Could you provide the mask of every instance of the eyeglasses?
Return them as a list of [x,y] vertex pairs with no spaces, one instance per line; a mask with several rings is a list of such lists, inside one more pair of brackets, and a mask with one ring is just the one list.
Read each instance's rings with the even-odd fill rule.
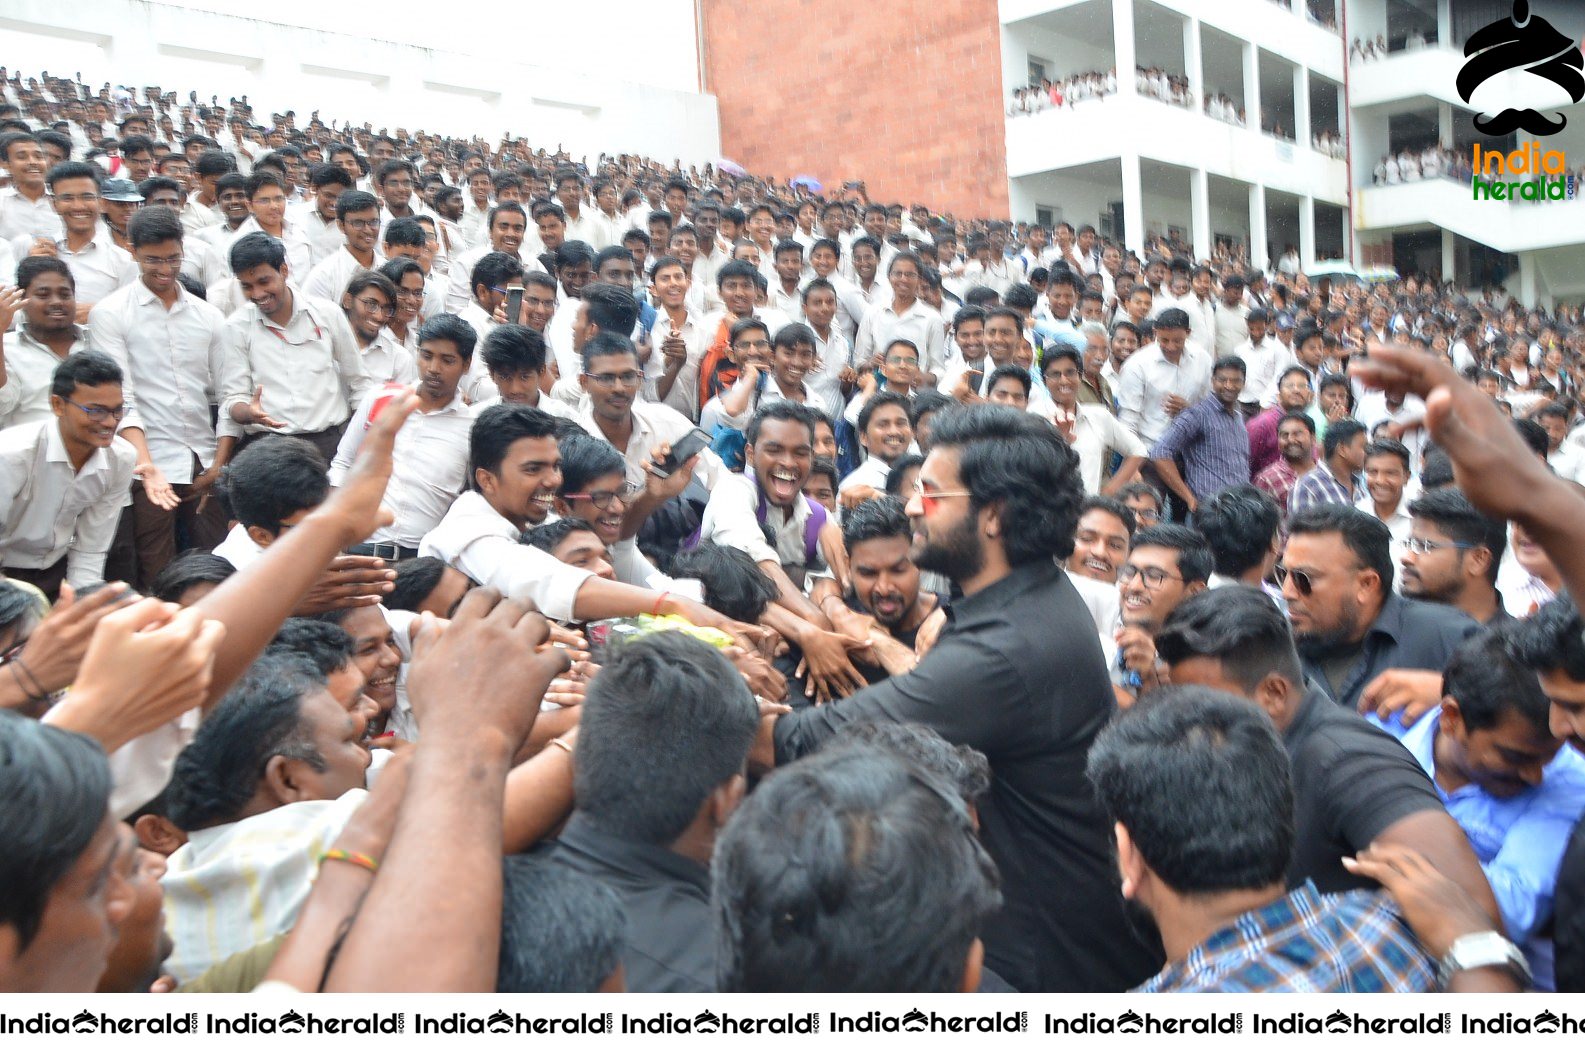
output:
[[341,220],[343,225],[351,229],[363,231],[372,230],[377,230],[381,224],[379,219],[346,219]]
[[885,359],[886,364],[901,365],[906,365],[912,367],[917,367],[918,363],[918,359],[913,357],[897,356],[890,356]]
[[586,377],[599,386],[610,388],[619,384],[625,386],[638,386],[644,378],[644,373],[635,370],[618,373],[583,373]]
[[181,254],[168,257],[154,257],[138,256],[137,260],[139,264],[149,269],[176,269],[182,265],[185,257]]
[[1280,562],[1274,568],[1274,574],[1279,584],[1284,586],[1289,578],[1293,580],[1296,589],[1301,596],[1307,597],[1312,594],[1314,585],[1314,575],[1304,570],[1292,570]]
[[83,194],[56,195],[53,199],[58,202],[65,205],[69,205],[81,202],[88,203],[101,199],[98,193],[85,193]]
[[127,412],[127,408],[124,404],[113,408],[95,405],[83,405],[68,399],[63,399],[69,404],[80,409],[91,421],[100,422],[113,418],[118,421],[122,419]]
[[737,351],[754,350],[768,350],[771,346],[770,340],[759,340],[734,342],[733,346]]
[[587,493],[572,494],[561,497],[568,501],[588,501],[596,508],[602,510],[609,510],[614,502],[620,499],[625,505],[638,490],[638,486],[628,483],[617,490],[592,491]]
[[1183,581],[1183,576],[1173,575],[1158,567],[1149,566],[1142,569],[1131,564],[1125,564],[1118,569],[1118,578],[1120,583],[1126,583],[1138,576],[1142,576],[1146,588],[1153,591],[1158,590],[1169,580]]
[[1442,542],[1432,541],[1416,537],[1411,537],[1405,541],[1404,548],[1406,552],[1418,555],[1422,555],[1445,549],[1455,549],[1466,550],[1473,549],[1482,545],[1463,542]]
[[394,307],[387,303],[367,298],[360,298],[355,301],[360,304],[366,310],[373,313],[384,315],[394,312]]
[[924,489],[922,481],[916,480],[914,486],[914,495],[919,499],[923,512],[927,514],[934,513],[940,500],[953,497],[972,496],[972,492],[967,490],[951,491],[931,491]]

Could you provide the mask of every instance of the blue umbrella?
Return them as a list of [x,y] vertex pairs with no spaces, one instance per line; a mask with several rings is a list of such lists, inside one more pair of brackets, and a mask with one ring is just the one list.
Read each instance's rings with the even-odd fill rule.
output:
[[796,188],[803,188],[813,193],[818,193],[822,191],[823,187],[822,183],[813,176],[805,174],[796,176],[790,181],[789,185]]

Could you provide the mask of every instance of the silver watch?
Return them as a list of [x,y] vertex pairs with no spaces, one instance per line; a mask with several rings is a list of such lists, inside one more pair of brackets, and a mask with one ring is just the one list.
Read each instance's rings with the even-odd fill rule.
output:
[[1457,938],[1441,961],[1438,970],[1438,984],[1445,989],[1454,975],[1465,970],[1497,966],[1508,968],[1520,985],[1520,990],[1528,990],[1532,982],[1531,972],[1523,953],[1514,943],[1494,930],[1462,935]]

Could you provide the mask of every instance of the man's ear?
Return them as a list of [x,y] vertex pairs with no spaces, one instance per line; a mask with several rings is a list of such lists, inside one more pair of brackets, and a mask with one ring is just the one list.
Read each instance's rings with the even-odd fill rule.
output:
[[1120,821],[1114,824],[1114,835],[1121,879],[1121,891],[1124,899],[1132,899],[1137,895],[1147,870],[1144,860],[1133,843],[1130,834]]
[[723,828],[746,794],[746,777],[741,773],[735,773],[713,790],[707,800],[712,823],[717,829]]
[[301,760],[276,754],[268,760],[261,780],[265,789],[281,806],[300,801],[310,800],[316,797],[306,787],[303,776],[308,765]]
[[267,548],[278,537],[271,534],[261,526],[255,525],[246,526],[246,533],[255,544],[262,548]]
[[995,538],[1000,536],[1002,532],[1002,504],[999,500],[982,507],[981,528],[985,536],[989,538]]
[[187,835],[166,817],[146,812],[134,824],[134,833],[140,845],[149,851],[168,857],[187,842]]

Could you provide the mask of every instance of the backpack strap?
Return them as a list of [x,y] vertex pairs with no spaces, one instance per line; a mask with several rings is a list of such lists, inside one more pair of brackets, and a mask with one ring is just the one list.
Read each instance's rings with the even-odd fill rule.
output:
[[[824,506],[806,496],[799,495],[811,512],[806,520],[804,540],[805,554],[805,568],[817,565],[819,536],[828,518],[828,514]],[[762,525],[766,522],[769,506],[756,478],[752,478],[756,497],[756,521]]]

